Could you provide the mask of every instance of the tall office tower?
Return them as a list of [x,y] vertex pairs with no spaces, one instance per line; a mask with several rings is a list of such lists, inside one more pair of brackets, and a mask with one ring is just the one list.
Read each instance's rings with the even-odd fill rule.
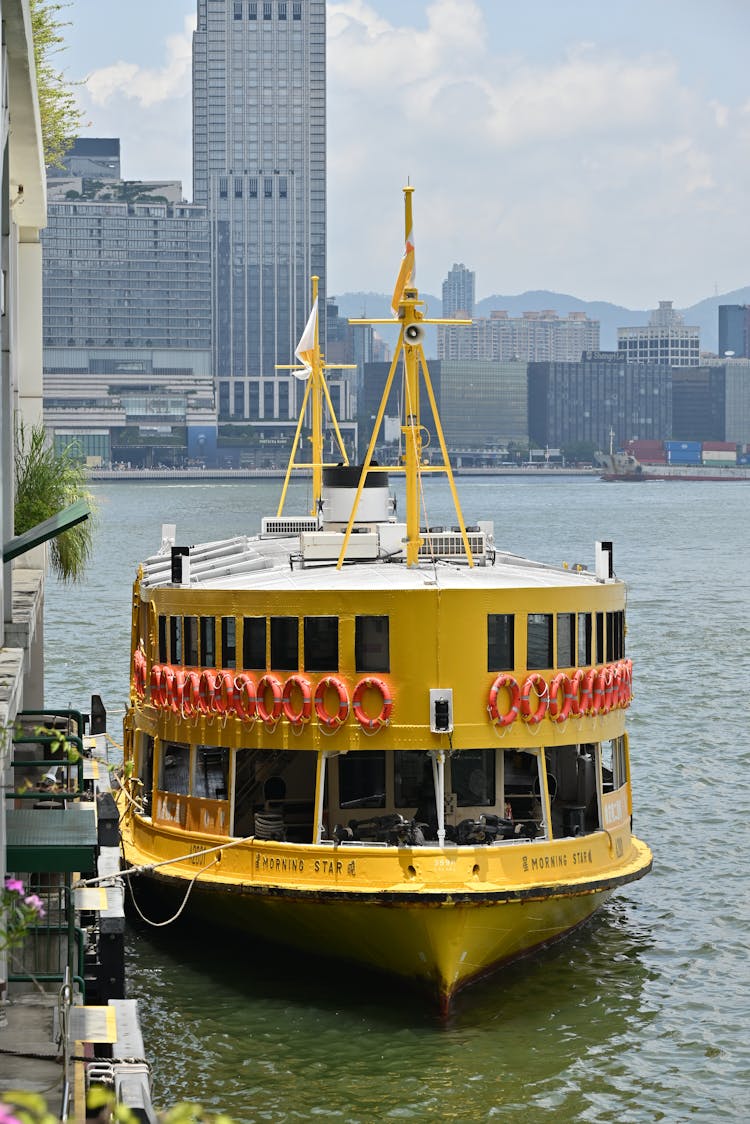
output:
[[[198,22],[193,41],[193,166],[195,203],[207,205],[212,227],[213,348],[220,417],[276,427],[289,426],[296,416],[295,398],[302,384],[274,366],[291,363],[310,310],[310,276],[319,275],[319,309],[325,310],[326,291],[325,0],[197,0]],[[321,341],[326,319],[320,315]]]
[[454,264],[442,284],[442,316],[447,317],[458,315],[468,318],[473,318],[475,297],[475,272],[471,271],[462,263]]
[[719,357],[730,355],[739,358],[750,358],[750,305],[720,305],[718,310],[719,346]]
[[618,350],[624,353],[627,362],[660,363],[677,367],[698,365],[700,361],[700,350],[699,327],[685,325],[683,316],[674,309],[672,301],[660,301],[658,309],[652,311],[648,326],[639,326],[618,328]]

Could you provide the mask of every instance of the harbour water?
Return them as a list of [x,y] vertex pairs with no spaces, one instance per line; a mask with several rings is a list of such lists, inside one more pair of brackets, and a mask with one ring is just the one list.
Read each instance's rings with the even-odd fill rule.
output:
[[[750,877],[746,861],[750,815],[750,742],[748,738],[750,486],[743,483],[653,483],[642,487],[563,477],[462,480],[459,487],[466,521],[492,517],[499,548],[557,563],[593,565],[595,539],[613,539],[615,569],[629,584],[627,652],[635,664],[635,699],[629,717],[636,830],[654,849],[654,872],[618,893],[588,927],[546,953],[512,967],[458,996],[450,1023],[440,1024],[415,995],[361,972],[202,930],[131,928],[128,945],[131,996],[138,997],[158,1104],[191,1099],[242,1122],[329,1119],[364,1124],[377,1120],[566,1122],[743,1121],[750,1118]],[[67,588],[49,579],[46,604],[47,699],[59,705],[84,704],[91,690],[101,694],[109,711],[109,730],[117,741],[127,692],[131,583],[138,561],[158,548],[162,523],[176,523],[178,544],[258,531],[261,516],[276,511],[278,480],[240,484],[102,484],[93,487],[100,514],[95,558],[83,585]],[[425,485],[429,523],[455,523],[445,482],[433,477]],[[286,510],[305,510],[306,484],[295,484]]]

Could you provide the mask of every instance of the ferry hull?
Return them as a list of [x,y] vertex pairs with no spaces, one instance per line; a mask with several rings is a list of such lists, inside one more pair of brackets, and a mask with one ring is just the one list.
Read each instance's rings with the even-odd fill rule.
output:
[[[158,900],[162,917],[167,903],[173,913],[181,905],[192,882],[188,908],[192,916],[215,925],[241,930],[267,941],[285,944],[311,954],[349,961],[407,980],[431,996],[442,1013],[447,1013],[453,995],[465,985],[508,962],[555,942],[589,919],[618,886],[642,876],[651,867],[651,854],[645,846],[635,841],[634,856],[624,868],[575,880],[550,880],[546,884],[498,886],[487,882],[473,890],[465,886],[350,890],[253,882],[252,869],[245,880],[216,876],[208,869],[205,878],[167,867],[147,872],[148,889],[139,878],[133,885],[136,901],[146,889],[150,905]],[[333,859],[331,849],[301,848],[310,864],[354,861],[340,849],[341,860]],[[129,842],[125,834],[125,855],[129,864],[140,865],[154,860]],[[255,843],[249,865],[257,865],[269,846]],[[407,850],[391,860],[394,866],[407,865],[412,855]],[[276,848],[276,854],[289,856],[289,848]]]

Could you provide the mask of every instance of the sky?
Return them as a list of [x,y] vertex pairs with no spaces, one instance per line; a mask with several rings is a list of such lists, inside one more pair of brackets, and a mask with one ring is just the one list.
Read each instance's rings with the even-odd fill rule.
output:
[[[436,294],[454,262],[476,271],[476,297],[547,289],[634,308],[653,308],[664,298],[682,307],[750,284],[750,2],[744,0],[472,0],[329,0],[327,5],[328,293],[391,291],[403,247],[402,185],[413,184],[418,288]],[[67,49],[57,58],[69,79],[75,81],[89,136],[120,136],[123,177],[130,179],[181,179],[188,198],[191,190],[191,35],[195,22],[196,0],[70,0],[65,11]]]

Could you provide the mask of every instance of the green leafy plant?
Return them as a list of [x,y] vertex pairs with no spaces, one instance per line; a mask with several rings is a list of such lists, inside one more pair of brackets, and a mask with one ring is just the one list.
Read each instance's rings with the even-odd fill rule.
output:
[[[15,476],[16,492],[14,518],[15,534],[21,535],[80,499],[85,499],[91,506],[93,502],[87,489],[84,466],[75,458],[71,445],[57,453],[50,443],[42,424],[27,430],[22,423],[17,427],[15,455]],[[92,516],[59,535],[50,543],[50,555],[53,572],[64,581],[80,580],[93,550],[93,535]]]
[[66,48],[61,29],[68,25],[60,17],[60,12],[70,5],[56,0],[31,0],[30,5],[36,69],[37,86],[45,161],[46,166],[62,167],[64,156],[83,124],[83,114],[77,105],[72,85],[54,63],[54,57]]

